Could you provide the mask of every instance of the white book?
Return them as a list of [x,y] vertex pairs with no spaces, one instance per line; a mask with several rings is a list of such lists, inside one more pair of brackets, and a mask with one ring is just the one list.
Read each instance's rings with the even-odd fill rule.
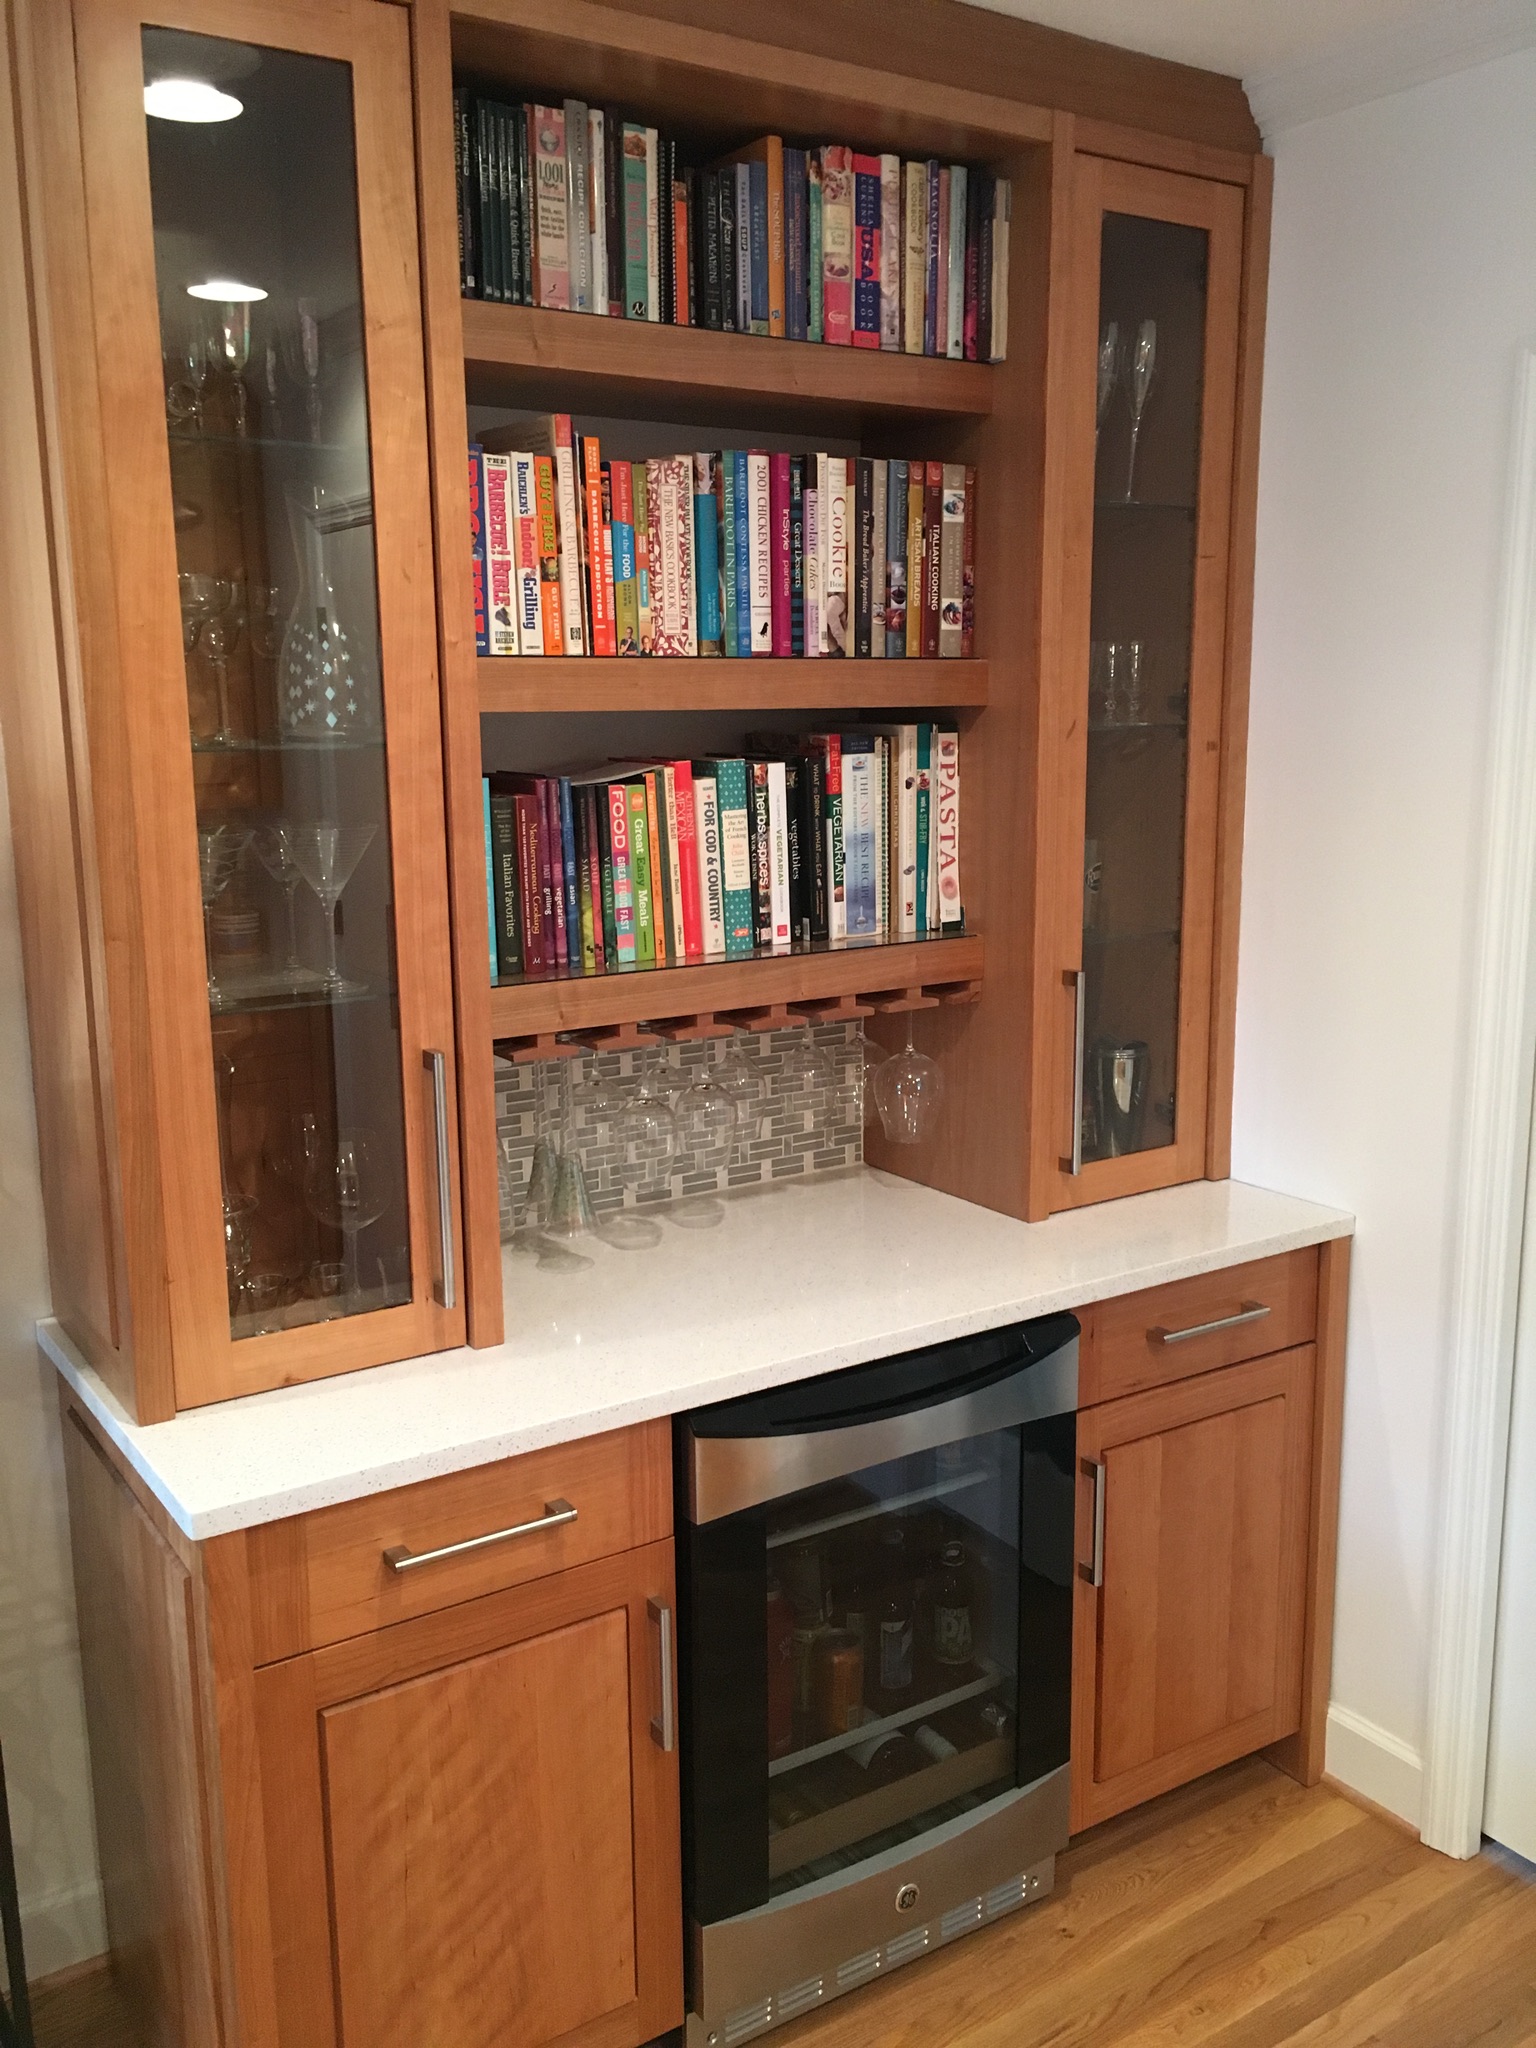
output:
[[950,168],[947,298],[947,332],[945,352],[952,359],[963,358],[963,342],[966,238],[967,220],[967,171],[964,165],[955,165]]
[[846,655],[849,636],[849,499],[846,458],[828,456],[825,506],[827,531],[822,592],[822,642],[824,653],[840,656]]
[[483,456],[485,492],[487,605],[489,652],[496,656],[516,655],[520,651],[517,625],[518,607],[514,563],[511,463],[509,455],[488,453]]
[[871,557],[871,658],[884,659],[886,654],[886,602],[888,587],[887,544],[889,462],[876,458],[872,464],[871,501],[871,523],[873,543]]
[[657,129],[648,127],[645,133],[647,260],[647,319],[653,322],[660,322],[660,250],[659,139]]
[[785,765],[781,759],[768,762],[771,942],[775,950],[788,950],[793,936],[790,919],[789,872],[789,827]]
[[581,312],[593,311],[589,176],[588,169],[588,109],[584,102],[568,98],[564,103],[567,159],[567,231],[570,266],[570,310]]
[[753,450],[747,455],[750,622],[750,645],[753,656],[772,654],[772,530],[770,480],[771,463],[768,454]]
[[891,750],[890,812],[892,893],[890,932],[897,938],[916,936],[916,855],[917,827],[918,732],[916,724],[905,724],[883,729]]
[[696,770],[694,780],[696,847],[699,870],[702,946],[705,957],[723,956],[726,950],[723,895],[723,867],[717,785],[714,775]]
[[924,351],[924,321],[926,278],[927,208],[928,191],[926,165],[918,160],[905,165],[902,248],[903,256],[903,347],[905,352],[921,355]]
[[826,609],[829,569],[830,485],[830,457],[819,451],[815,456],[816,474],[818,571],[817,576],[817,653],[823,657],[830,652],[827,630]]
[[890,851],[891,839],[891,743],[885,735],[876,738],[876,767],[877,771],[875,857],[876,897],[876,929],[880,937],[888,939],[891,927]]
[[512,541],[519,653],[540,656],[544,653],[540,562],[539,558],[537,488],[535,457],[530,453],[517,452],[510,455]]
[[1009,229],[1011,211],[1011,182],[1005,178],[996,181],[992,254],[992,328],[989,359],[997,363],[1006,359],[1008,340]]
[[882,350],[900,351],[902,347],[902,282],[904,255],[901,230],[902,214],[902,169],[899,157],[893,154],[881,154],[880,346]]
[[960,869],[960,768],[957,729],[935,727],[933,745],[936,762],[933,813],[930,832],[937,868],[937,886],[930,891],[930,901],[936,900],[941,929],[958,931],[964,929]]
[[588,114],[588,208],[590,228],[592,311],[605,316],[608,311],[608,267],[607,262],[605,121],[602,109],[590,108]]
[[818,509],[819,497],[817,488],[813,485],[803,492],[803,516],[804,526],[802,574],[803,580],[803,645],[805,657],[820,657],[820,533]]

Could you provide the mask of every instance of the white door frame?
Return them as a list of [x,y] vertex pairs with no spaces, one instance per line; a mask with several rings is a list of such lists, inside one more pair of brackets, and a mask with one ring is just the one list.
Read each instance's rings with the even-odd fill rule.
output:
[[1431,1636],[1421,1833],[1426,1844],[1458,1857],[1472,1856],[1481,1844],[1512,1385],[1536,1063],[1536,351],[1526,350],[1519,362],[1497,665],[1489,737],[1482,889],[1471,1017],[1470,1066],[1453,1276],[1451,1347],[1442,1421],[1444,1448],[1436,1594]]

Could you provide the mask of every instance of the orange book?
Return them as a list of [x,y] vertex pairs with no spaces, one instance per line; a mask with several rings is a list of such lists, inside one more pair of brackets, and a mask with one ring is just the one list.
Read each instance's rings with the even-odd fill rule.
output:
[[611,548],[603,513],[601,456],[598,436],[587,436],[583,438],[583,471],[589,613],[591,622],[592,650],[595,656],[615,656],[618,650],[612,603]]
[[673,255],[675,324],[685,326],[695,325],[689,292],[689,230],[687,188],[684,180],[678,179],[673,182],[672,195],[674,228],[673,235]]

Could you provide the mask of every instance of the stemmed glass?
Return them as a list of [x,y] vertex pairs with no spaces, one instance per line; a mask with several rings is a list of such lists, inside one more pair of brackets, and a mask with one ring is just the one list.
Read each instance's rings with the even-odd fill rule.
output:
[[225,372],[231,397],[232,424],[236,435],[243,437],[248,432],[249,409],[243,374],[249,362],[251,349],[250,306],[248,302],[219,303],[211,313],[206,345],[209,363],[214,370]]
[[728,1095],[735,1106],[738,1129],[737,1145],[757,1134],[762,1083],[762,1075],[756,1060],[746,1052],[746,1045],[756,1042],[753,1034],[738,1029],[728,1042],[725,1051],[712,1076],[714,1084]]
[[202,628],[202,637],[215,678],[219,713],[219,727],[215,737],[219,746],[234,746],[238,739],[230,717],[228,681],[229,660],[236,649],[245,620],[240,583],[227,579],[207,579],[215,585],[208,614]]
[[[718,1174],[730,1164],[738,1133],[737,1105],[732,1096],[705,1072],[705,1076],[686,1089],[678,1100],[674,1114],[677,1153],[696,1172]],[[725,1212],[718,1196],[705,1193],[677,1203],[672,1212],[672,1221],[685,1228],[709,1227],[720,1223]]]
[[207,983],[210,1008],[217,1009],[222,1006],[223,996],[214,967],[211,920],[213,905],[232,880],[251,835],[248,830],[222,825],[213,827],[200,827],[198,833],[200,878],[207,963]]
[[283,334],[283,357],[289,375],[303,388],[309,437],[312,443],[320,439],[321,411],[319,388],[321,372],[321,332],[317,303],[312,297],[300,296],[295,301],[294,323]]
[[872,1087],[884,1135],[893,1143],[909,1145],[920,1143],[930,1135],[944,1095],[944,1076],[936,1061],[915,1050],[913,1040],[913,1012],[908,1012],[905,1050],[881,1062],[874,1072]]
[[553,1194],[544,1228],[550,1238],[566,1241],[595,1234],[597,1227],[576,1140],[573,1112],[572,1060],[564,1059],[557,1062],[560,1123],[560,1139]]
[[390,1181],[376,1135],[365,1126],[339,1130],[334,1151],[311,1158],[305,1184],[305,1201],[316,1218],[342,1231],[345,1245],[345,1285],[348,1296],[355,1298],[359,1291],[357,1242],[361,1231],[382,1217],[389,1200]]
[[297,890],[305,878],[294,851],[293,829],[285,823],[281,822],[256,828],[252,840],[254,850],[264,869],[284,892],[289,950],[283,966],[291,973],[300,967],[296,929],[295,902]]
[[168,426],[173,433],[187,434],[200,432],[202,427],[202,394],[208,371],[207,334],[202,308],[188,310],[178,330],[179,335],[172,372],[167,384],[166,403]]
[[1129,381],[1132,422],[1125,502],[1132,503],[1135,468],[1140,427],[1144,409],[1153,380],[1156,366],[1157,330],[1155,321],[1147,319],[1140,323],[1129,369]]
[[291,853],[300,871],[322,904],[327,942],[327,965],[325,988],[332,995],[358,993],[362,985],[344,980],[338,970],[335,927],[335,907],[376,833],[376,824],[345,826],[329,823],[292,826]]
[[[189,690],[191,685],[191,658],[210,623],[233,602],[233,586],[230,580],[204,572],[182,571],[177,573],[184,655],[188,668]],[[221,740],[228,728],[221,697]]]
[[839,1125],[872,1126],[878,1117],[870,1080],[873,1069],[888,1056],[885,1049],[860,1029],[849,1034],[841,1053],[838,1082],[832,1098],[833,1117]]
[[1097,363],[1096,450],[1100,431],[1120,370],[1120,349],[1118,323],[1110,320],[1106,325],[1100,338]]

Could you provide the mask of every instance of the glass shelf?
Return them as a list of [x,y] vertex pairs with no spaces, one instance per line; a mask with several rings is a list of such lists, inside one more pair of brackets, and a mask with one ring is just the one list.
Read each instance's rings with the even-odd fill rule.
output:
[[226,973],[218,975],[216,997],[210,993],[210,1013],[216,1018],[235,1015],[345,1006],[370,1002],[389,992],[349,978],[338,987],[327,987],[325,975],[319,969],[272,969],[250,974]]
[[985,1468],[978,1467],[887,1497],[875,1497],[847,1510],[814,1520],[770,1531],[765,1545],[770,1551],[851,1526],[880,1515],[899,1511],[914,1505],[950,1496],[985,1482],[992,1476]]
[[1090,722],[1088,729],[1090,737],[1131,739],[1155,733],[1165,732],[1184,737],[1187,733],[1187,721],[1184,717],[1170,718],[1146,719],[1135,721],[1104,721]]
[[1114,932],[1102,932],[1085,927],[1082,934],[1084,945],[1111,946],[1161,942],[1166,943],[1177,942],[1181,935],[1178,927]]
[[263,453],[297,453],[334,456],[357,455],[358,451],[346,444],[259,434],[207,433],[168,428],[168,441],[174,447],[193,447],[244,448]]
[[1096,498],[1095,503],[1095,513],[1108,512],[1147,512],[1177,514],[1193,519],[1197,509],[1195,505],[1181,501],[1171,501],[1113,498]]
[[771,1778],[909,1725],[996,1688],[1002,1676],[996,1666],[979,1658],[975,1667],[980,1675],[966,1682],[915,1701],[893,1713],[882,1716],[869,1715],[858,1727],[774,1759],[767,1766]]
[[383,735],[375,730],[328,737],[299,735],[233,739],[228,741],[204,737],[194,737],[191,744],[194,755],[214,757],[238,757],[250,755],[289,754],[320,755],[377,753],[383,742]]

